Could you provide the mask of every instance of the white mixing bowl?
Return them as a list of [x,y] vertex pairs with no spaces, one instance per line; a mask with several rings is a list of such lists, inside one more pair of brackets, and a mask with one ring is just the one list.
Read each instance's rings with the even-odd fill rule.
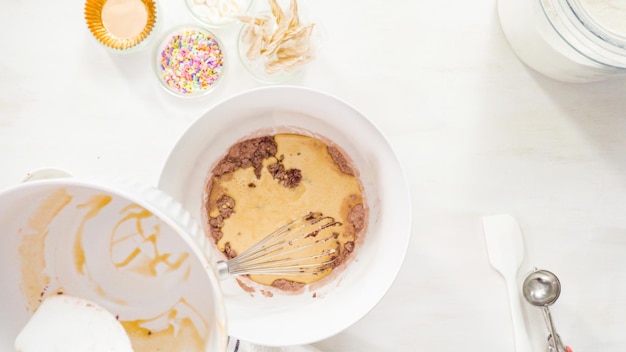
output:
[[[176,335],[178,342],[183,340],[200,346],[196,351],[225,351],[227,338],[224,305],[219,283],[212,265],[201,229],[180,204],[156,189],[126,183],[97,181],[91,182],[66,178],[32,181],[0,191],[0,340],[0,351],[12,351],[15,338],[44,298],[48,296],[63,293],[84,298],[97,303],[118,317],[121,322],[139,331],[150,332],[137,340],[149,344],[153,342],[150,338]],[[139,352],[146,349],[134,348]]]
[[355,163],[364,187],[369,214],[367,231],[353,253],[352,261],[332,275],[323,284],[313,285],[299,295],[275,293],[271,297],[258,292],[245,292],[232,277],[222,284],[229,321],[228,335],[259,344],[276,346],[311,343],[324,339],[340,332],[359,320],[379,302],[392,284],[403,262],[409,242],[411,225],[411,207],[408,186],[397,158],[384,136],[366,117],[341,100],[323,93],[304,88],[273,86],[245,92],[221,102],[202,115],[183,135],[171,153],[162,172],[158,187],[182,203],[197,221],[201,221],[202,197],[206,180],[212,167],[227,151],[231,145],[260,131],[304,133],[326,138],[340,146]]

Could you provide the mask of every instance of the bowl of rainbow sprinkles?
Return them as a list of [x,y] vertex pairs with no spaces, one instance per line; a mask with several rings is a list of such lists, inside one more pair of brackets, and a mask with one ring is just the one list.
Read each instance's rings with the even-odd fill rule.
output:
[[222,80],[225,72],[225,62],[224,47],[215,34],[205,28],[192,25],[186,25],[171,29],[157,45],[153,63],[155,73],[160,83],[168,92],[181,97],[193,97],[204,96],[213,91]]

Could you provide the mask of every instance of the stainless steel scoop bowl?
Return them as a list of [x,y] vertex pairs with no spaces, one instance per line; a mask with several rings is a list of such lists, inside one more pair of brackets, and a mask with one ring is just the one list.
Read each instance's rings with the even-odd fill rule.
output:
[[532,305],[542,307],[551,305],[557,300],[560,295],[561,289],[561,285],[557,276],[551,272],[546,270],[535,270],[528,275],[525,280],[523,286],[523,294],[526,300]]

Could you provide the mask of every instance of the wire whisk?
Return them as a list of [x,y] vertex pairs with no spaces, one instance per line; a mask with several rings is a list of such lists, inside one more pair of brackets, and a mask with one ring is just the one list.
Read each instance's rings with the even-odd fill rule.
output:
[[339,253],[338,248],[330,248],[325,243],[338,238],[338,232],[324,230],[343,224],[328,216],[312,212],[279,228],[240,254],[228,260],[221,260],[216,263],[219,279],[224,280],[234,275],[257,274],[296,275],[318,274],[332,267]]

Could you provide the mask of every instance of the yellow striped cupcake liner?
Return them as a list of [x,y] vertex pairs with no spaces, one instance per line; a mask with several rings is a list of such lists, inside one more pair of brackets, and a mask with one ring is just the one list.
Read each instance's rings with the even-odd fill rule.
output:
[[104,45],[112,49],[121,50],[126,50],[135,47],[143,41],[152,33],[156,26],[157,18],[157,5],[155,0],[136,0],[142,2],[147,12],[147,19],[146,24],[141,32],[134,36],[126,38],[121,38],[109,32],[103,23],[102,14],[103,9],[108,0],[87,0],[85,4],[84,15],[89,29],[96,39]]

